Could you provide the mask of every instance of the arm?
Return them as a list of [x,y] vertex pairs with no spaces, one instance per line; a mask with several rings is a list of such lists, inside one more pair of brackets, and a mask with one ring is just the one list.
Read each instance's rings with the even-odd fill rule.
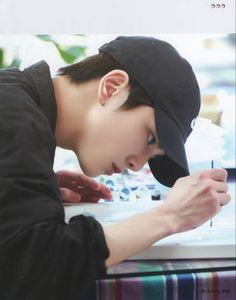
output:
[[110,251],[110,256],[106,261],[106,265],[110,266],[119,262],[151,245],[155,242],[169,235],[180,232],[192,229],[202,224],[219,212],[222,205],[226,204],[230,201],[230,197],[227,191],[226,179],[227,175],[226,171],[221,169],[213,169],[202,171],[186,177],[179,179],[170,191],[162,205],[147,212],[142,213],[132,217],[125,221],[120,223],[104,227],[105,236],[108,247]]

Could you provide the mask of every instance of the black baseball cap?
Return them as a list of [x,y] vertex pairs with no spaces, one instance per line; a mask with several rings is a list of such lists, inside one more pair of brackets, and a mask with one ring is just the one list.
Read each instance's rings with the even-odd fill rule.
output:
[[184,145],[187,138],[192,130],[192,125],[200,110],[200,93],[197,81],[193,71],[189,63],[177,52],[175,48],[165,41],[159,40],[152,37],[136,36],[119,36],[114,40],[105,44],[99,48],[99,52],[108,54],[123,67],[125,71],[133,77],[140,84],[150,97],[155,111],[155,122],[157,134],[161,147],[165,152],[165,156],[157,156],[148,161],[152,173],[157,180],[162,184],[171,187],[178,178],[189,175],[189,170]]

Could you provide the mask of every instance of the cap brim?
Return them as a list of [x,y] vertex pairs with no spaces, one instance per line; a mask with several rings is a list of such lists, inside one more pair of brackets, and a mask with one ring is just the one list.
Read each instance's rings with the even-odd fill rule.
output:
[[184,144],[185,142],[182,135],[181,130],[171,118],[162,110],[157,108],[155,111],[156,129],[158,138],[161,146],[165,152],[165,156],[158,156],[148,161],[151,171],[157,181],[166,186],[172,187],[177,179],[185,176],[189,175],[188,165],[185,150]]

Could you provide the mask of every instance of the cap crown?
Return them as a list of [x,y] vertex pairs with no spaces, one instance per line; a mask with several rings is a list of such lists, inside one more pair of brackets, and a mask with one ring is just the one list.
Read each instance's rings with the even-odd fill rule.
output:
[[175,48],[168,43],[151,37],[129,37],[121,36],[112,41],[102,46],[98,51],[108,53],[118,62],[123,66],[126,71],[136,79],[149,95],[154,107],[163,110],[175,123],[179,128],[185,141],[192,129],[191,124],[192,120],[198,115],[200,107],[200,94],[198,84],[195,76],[189,63],[179,55]]

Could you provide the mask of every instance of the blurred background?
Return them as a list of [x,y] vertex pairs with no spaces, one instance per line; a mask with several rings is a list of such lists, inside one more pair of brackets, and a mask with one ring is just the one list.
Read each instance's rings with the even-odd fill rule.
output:
[[[201,92],[201,100],[202,104],[200,113],[200,117],[209,119],[211,123],[216,125],[223,129],[224,142],[220,145],[224,148],[220,156],[212,157],[202,160],[197,161],[197,159],[190,160],[190,169],[194,169],[207,168],[211,167],[211,161],[217,158],[218,164],[222,167],[227,168],[235,173],[235,34],[145,34],[153,37],[164,40],[172,44],[182,56],[186,58],[192,66],[198,80]],[[99,47],[103,44],[117,37],[117,35],[103,35],[99,34],[93,35],[85,35],[79,34],[77,35],[0,35],[0,68],[5,68],[10,66],[22,69],[41,60],[46,60],[50,67],[52,76],[55,76],[58,68],[68,64],[71,64],[79,61],[90,55],[96,54]],[[156,198],[161,197],[165,193],[166,189],[158,184],[158,189],[147,165],[137,174],[126,170],[122,175],[116,174],[109,178],[105,176],[100,176],[96,179],[103,182],[112,188],[116,194],[113,196],[123,200],[129,200],[131,196],[137,200],[147,195],[147,191],[152,190],[152,197],[156,193]],[[79,170],[79,164],[76,157],[72,152],[57,148],[54,167],[55,171],[62,169]],[[136,193],[132,193],[133,189]]]

